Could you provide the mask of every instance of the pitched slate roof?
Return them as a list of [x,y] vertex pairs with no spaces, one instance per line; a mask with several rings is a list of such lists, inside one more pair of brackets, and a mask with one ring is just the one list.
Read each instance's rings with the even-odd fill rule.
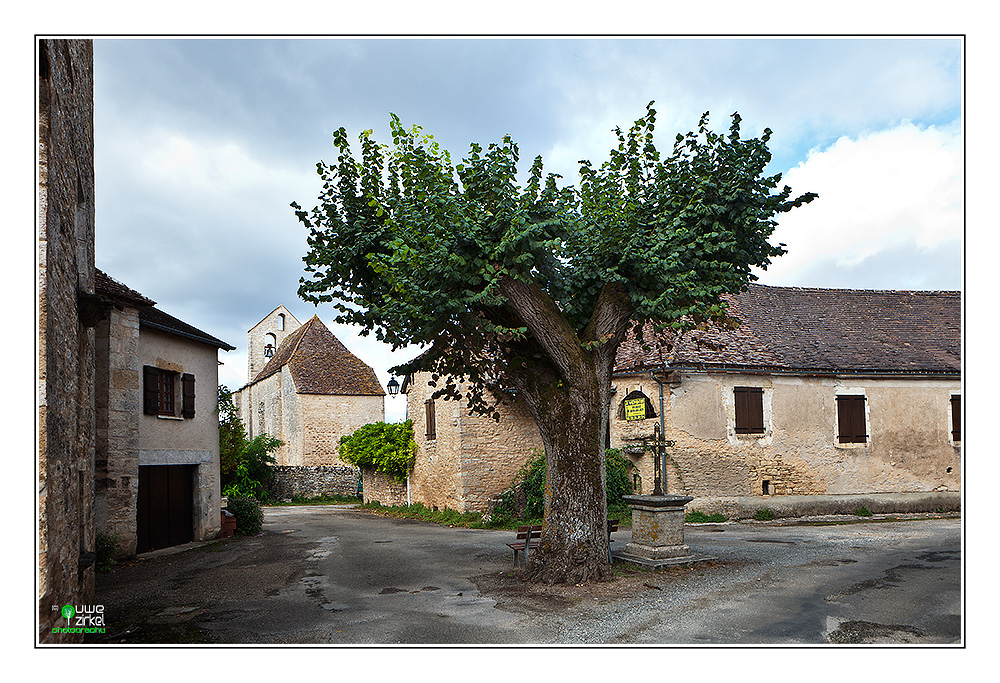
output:
[[170,315],[151,306],[139,308],[138,314],[140,327],[148,327],[229,351],[235,349],[235,347],[204,332]]
[[386,395],[371,367],[352,354],[320,320],[316,315],[282,341],[274,355],[250,383],[256,383],[278,372],[287,365],[295,383],[297,393],[339,395]]
[[[677,337],[667,334],[644,347],[631,336],[619,347],[615,371],[623,372],[661,367],[666,363],[675,366],[735,367],[794,371],[959,374],[961,370],[961,294],[953,291],[892,291],[774,287],[751,284],[746,292],[727,297],[730,316],[741,322],[734,330],[713,329],[687,332]],[[651,325],[645,337],[652,338]]]
[[154,305],[156,302],[118,282],[99,269],[95,269],[95,291],[102,299],[115,301],[115,300],[130,304],[138,307],[141,306]]
[[154,307],[155,302],[136,291],[115,280],[99,269],[95,269],[95,291],[103,300],[107,301],[123,303],[137,308],[140,325],[196,341],[229,351],[236,348],[227,343]]

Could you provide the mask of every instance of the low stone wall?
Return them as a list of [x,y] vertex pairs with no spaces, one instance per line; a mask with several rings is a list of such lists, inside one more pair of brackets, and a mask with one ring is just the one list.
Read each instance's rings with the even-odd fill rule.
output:
[[771,510],[777,518],[845,514],[852,514],[858,509],[864,507],[875,514],[937,512],[961,512],[961,493],[952,491],[919,493],[883,493],[828,495],[719,497],[698,497],[686,505],[686,512],[698,511],[707,514],[721,513],[731,519],[751,519],[757,510],[765,508]]
[[400,506],[408,504],[407,487],[405,482],[400,483],[390,476],[365,467],[362,471],[363,481],[363,503],[377,502],[385,506]]
[[312,498],[324,495],[357,496],[360,472],[357,468],[343,465],[320,465],[318,466],[274,466],[275,479],[274,496],[280,499],[290,499],[297,496],[304,498]]

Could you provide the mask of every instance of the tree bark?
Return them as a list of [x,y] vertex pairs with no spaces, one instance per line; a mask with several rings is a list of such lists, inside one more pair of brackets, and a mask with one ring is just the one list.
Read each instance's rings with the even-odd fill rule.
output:
[[528,338],[512,344],[504,373],[519,396],[523,398],[540,431],[545,450],[547,472],[543,530],[539,550],[532,556],[527,571],[530,579],[547,583],[580,583],[609,580],[613,577],[608,559],[606,480],[604,445],[607,436],[611,377],[616,353],[633,310],[621,286],[609,285],[602,291],[590,321],[580,336],[573,331],[562,316],[551,315],[555,304],[534,283],[510,280],[500,283],[510,308],[530,331]]

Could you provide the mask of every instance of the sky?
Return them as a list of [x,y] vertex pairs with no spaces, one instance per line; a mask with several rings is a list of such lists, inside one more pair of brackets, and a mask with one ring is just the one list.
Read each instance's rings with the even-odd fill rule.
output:
[[[816,191],[818,200],[783,216],[771,240],[787,244],[788,253],[759,275],[762,284],[811,287],[950,290],[962,288],[963,201],[962,42],[959,38],[427,38],[115,38],[95,39],[96,265],[107,274],[159,303],[157,307],[237,347],[221,354],[220,382],[235,390],[247,382],[247,331],[277,306],[284,305],[303,323],[315,314],[387,384],[389,368],[416,355],[416,348],[391,352],[372,337],[336,324],[333,305],[309,305],[297,297],[306,233],[289,206],[293,200],[308,209],[316,204],[320,186],[315,167],[318,160],[333,161],[332,132],[343,125],[352,139],[368,128],[386,142],[390,113],[422,127],[459,160],[474,141],[486,145],[509,133],[519,145],[524,164],[541,154],[547,169],[575,184],[578,159],[600,163],[615,144],[614,127],[626,128],[655,101],[659,147],[668,150],[676,133],[692,130],[706,111],[715,130],[727,130],[732,112],[740,113],[744,137],[772,129],[770,173],[780,173],[796,194]],[[403,398],[386,398],[387,420],[403,419]]]

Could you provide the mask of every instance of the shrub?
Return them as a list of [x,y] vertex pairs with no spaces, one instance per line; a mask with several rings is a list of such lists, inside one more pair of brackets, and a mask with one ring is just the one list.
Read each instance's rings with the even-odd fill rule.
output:
[[759,508],[755,513],[753,518],[758,521],[769,521],[774,519],[775,515],[773,511],[768,508]]
[[390,424],[379,422],[365,425],[350,435],[341,436],[339,450],[341,459],[360,468],[371,468],[389,475],[399,482],[404,482],[407,478],[412,465],[416,449],[411,419],[401,423]]
[[95,560],[96,570],[100,572],[106,572],[110,570],[114,563],[114,557],[117,553],[119,549],[118,544],[119,539],[117,534],[103,530],[97,530],[95,533],[95,550],[96,558]]
[[863,506],[855,510],[853,514],[857,516],[868,517],[872,516],[873,514],[867,507]]
[[[531,458],[522,468],[511,487],[500,495],[500,502],[494,506],[492,513],[505,520],[517,515],[522,508],[524,520],[537,521],[544,517],[544,497],[546,470],[545,456],[543,451],[536,449]],[[607,507],[609,515],[628,515],[628,507],[622,497],[632,493],[632,484],[628,471],[630,463],[622,454],[619,449],[605,449]]]
[[236,533],[244,536],[257,534],[261,531],[263,522],[263,511],[260,504],[256,499],[246,496],[233,496],[228,499],[227,509],[236,517]]
[[232,400],[231,392],[224,385],[220,385],[218,391],[219,432],[220,446],[220,469],[222,492],[225,496],[250,497],[265,501],[269,499],[274,480],[273,466],[277,463],[271,453],[279,448],[284,442],[267,434],[262,434],[249,441],[244,426],[238,415]]

